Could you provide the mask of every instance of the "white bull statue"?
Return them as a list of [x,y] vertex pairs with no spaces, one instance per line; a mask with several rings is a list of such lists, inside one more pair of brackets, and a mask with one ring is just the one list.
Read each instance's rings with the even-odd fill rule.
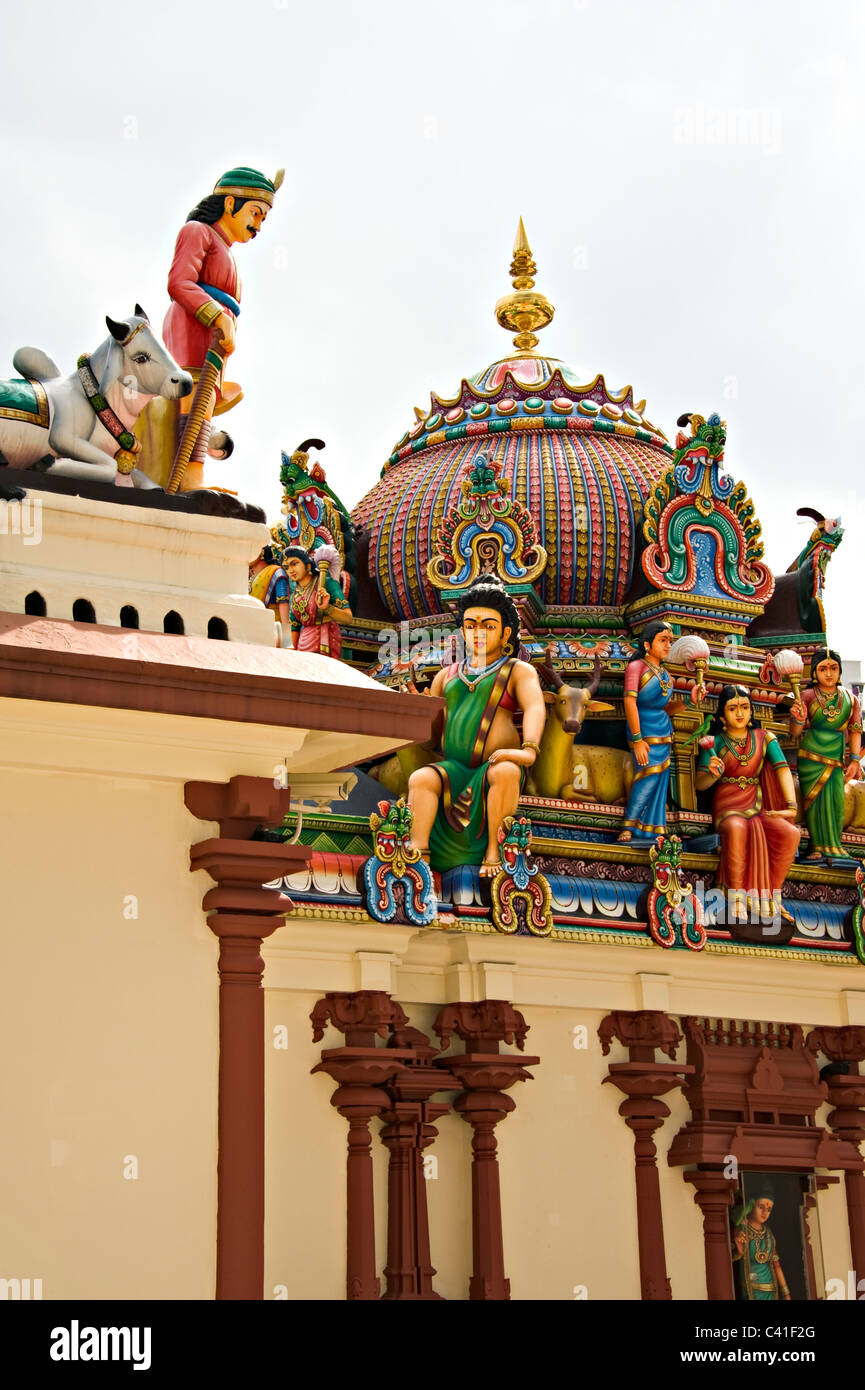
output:
[[64,379],[50,357],[38,348],[20,347],[13,357],[13,367],[22,379],[0,382],[0,465],[151,489],[157,486],[135,463],[140,446],[132,434],[137,418],[155,396],[177,401],[193,390],[192,376],[180,367],[155,335],[143,310],[138,304],[129,320],[117,322],[106,316],[110,336],[91,354],[80,357],[77,371]]

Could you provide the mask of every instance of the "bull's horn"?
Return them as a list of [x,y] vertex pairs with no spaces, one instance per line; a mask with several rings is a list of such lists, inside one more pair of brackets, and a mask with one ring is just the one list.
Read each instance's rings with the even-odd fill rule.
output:
[[118,342],[122,343],[129,337],[130,331],[128,324],[114,321],[110,316],[106,316],[106,324],[113,338]]
[[595,652],[593,670],[592,676],[586,688],[590,697],[594,697],[599,687],[601,672],[601,661],[599,653]]
[[135,305],[134,312],[135,316],[142,318],[149,323],[149,317],[141,306],[137,302]]
[[554,689],[559,690],[564,686],[565,682],[559,673],[553,667],[552,662],[554,654],[554,649],[549,643],[546,648],[546,654],[547,660],[539,664],[538,668],[553,687]]

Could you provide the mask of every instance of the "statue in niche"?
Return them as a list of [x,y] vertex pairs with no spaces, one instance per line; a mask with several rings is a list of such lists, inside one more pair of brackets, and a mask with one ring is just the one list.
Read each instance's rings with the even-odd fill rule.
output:
[[791,1296],[778,1256],[776,1242],[768,1223],[774,1208],[774,1196],[771,1190],[764,1187],[746,1203],[734,1225],[731,1253],[738,1284],[738,1299],[745,1301],[789,1301]]

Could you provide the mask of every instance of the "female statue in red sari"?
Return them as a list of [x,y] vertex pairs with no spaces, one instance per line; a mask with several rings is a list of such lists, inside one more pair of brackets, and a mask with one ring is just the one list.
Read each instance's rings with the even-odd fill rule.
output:
[[728,890],[728,924],[739,939],[781,942],[790,938],[795,921],[782,905],[781,890],[799,845],[799,832],[794,823],[797,811],[793,777],[776,736],[754,724],[750,697],[746,687],[727,685],[721,693],[711,735],[700,754],[696,782],[698,791],[716,786],[713,804],[714,824],[722,839],[717,885]]

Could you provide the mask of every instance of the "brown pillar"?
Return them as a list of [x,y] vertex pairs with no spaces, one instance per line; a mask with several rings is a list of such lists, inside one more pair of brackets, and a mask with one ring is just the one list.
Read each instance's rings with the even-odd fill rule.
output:
[[285,921],[280,915],[269,923],[260,917],[213,913],[207,922],[219,939],[219,1050],[217,1278],[216,1299],[263,1299],[264,1197],[264,995],[261,983],[264,963],[260,954],[262,940]]
[[827,1084],[829,1102],[835,1107],[827,1117],[828,1127],[855,1149],[860,1164],[845,1168],[845,1188],[852,1261],[857,1283],[865,1277],[865,1175],[860,1146],[865,1138],[865,1077],[860,1072],[860,1063],[865,1057],[865,1025],[849,1025],[837,1028],[818,1027],[809,1034],[806,1045],[812,1053],[822,1052],[833,1065],[820,1074]]
[[533,1079],[525,1067],[539,1064],[539,1057],[519,1057],[498,1052],[501,1041],[514,1042],[522,1050],[528,1029],[522,1014],[505,1001],[484,1001],[449,1005],[438,1014],[434,1027],[444,1046],[454,1033],[466,1043],[466,1052],[443,1059],[439,1064],[448,1069],[464,1089],[454,1108],[473,1129],[472,1195],[473,1271],[468,1289],[471,1301],[497,1301],[510,1299],[510,1284],[505,1272],[500,1188],[495,1127],[516,1105],[504,1092],[518,1081]]
[[728,1211],[737,1190],[737,1180],[724,1177],[721,1169],[697,1169],[684,1172],[684,1179],[695,1186],[694,1199],[702,1211],[703,1219],[707,1296],[709,1301],[733,1301],[735,1296],[733,1282]]
[[328,1022],[346,1036],[347,1046],[325,1050],[312,1073],[324,1071],[339,1083],[330,1101],[349,1124],[346,1175],[347,1234],[346,1243],[346,1298],[350,1300],[377,1300],[381,1286],[376,1274],[373,1174],[369,1120],[387,1109],[392,1101],[384,1087],[388,1081],[400,1074],[412,1055],[409,1050],[375,1046],[375,1034],[386,1036],[393,1021],[408,1023],[400,1006],[382,991],[359,991],[351,993],[330,992],[316,1004],[311,1015],[314,1042],[321,1040]]
[[280,824],[289,804],[289,790],[276,790],[268,779],[242,777],[225,784],[186,783],[185,804],[200,819],[220,822],[221,835],[191,847],[191,869],[205,869],[218,886],[206,892],[202,905],[210,912],[207,923],[219,940],[219,1048],[216,1299],[261,1300],[263,1296],[264,1238],[264,1011],[262,941],[281,925],[293,905],[285,894],[261,886],[290,873],[305,863],[311,851],[302,846],[253,841],[250,837],[259,824]]
[[618,1111],[634,1134],[638,1237],[641,1289],[641,1299],[649,1301],[671,1300],[672,1293],[666,1270],[665,1248],[656,1147],[653,1135],[670,1113],[669,1107],[658,1097],[681,1085],[684,1076],[693,1072],[693,1067],[655,1061],[655,1049],[660,1048],[672,1058],[683,1037],[674,1021],[659,1011],[617,1011],[606,1016],[598,1030],[605,1056],[609,1053],[611,1040],[614,1036],[629,1049],[629,1062],[611,1064],[605,1081],[616,1086],[626,1097]]
[[426,1182],[424,1176],[424,1150],[438,1137],[435,1122],[450,1110],[449,1104],[434,1104],[430,1098],[437,1092],[457,1089],[457,1079],[431,1063],[438,1050],[423,1033],[394,1020],[390,1047],[410,1052],[403,1070],[386,1085],[392,1103],[382,1116],[384,1126],[380,1135],[389,1152],[388,1187],[388,1252],[385,1273],[387,1284],[384,1299],[392,1301],[433,1301],[442,1298],[431,1286],[435,1270],[431,1263]]

